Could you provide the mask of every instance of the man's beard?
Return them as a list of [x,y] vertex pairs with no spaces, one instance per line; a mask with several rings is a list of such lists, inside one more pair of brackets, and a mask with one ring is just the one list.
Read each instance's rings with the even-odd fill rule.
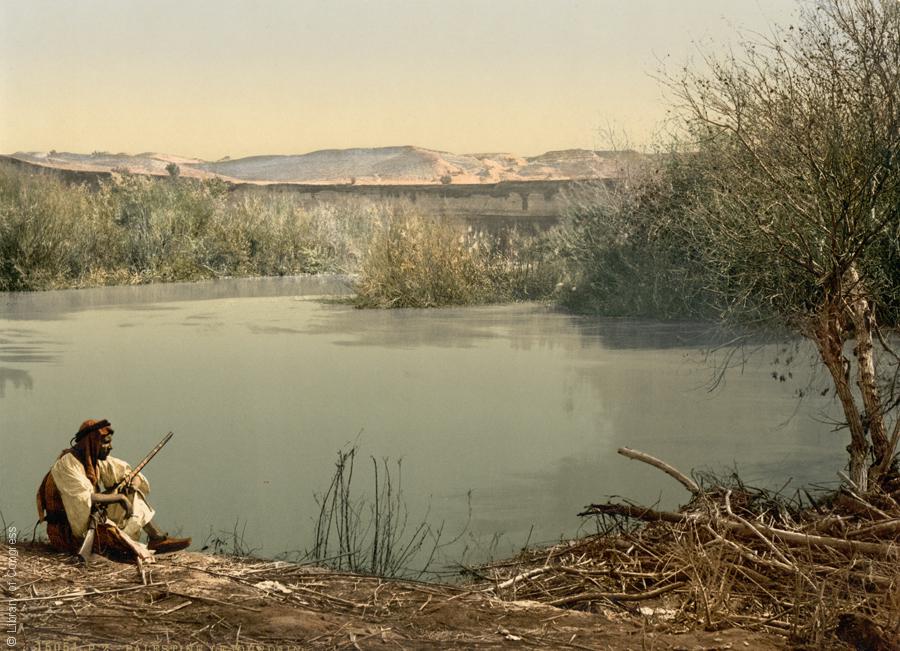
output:
[[105,460],[109,455],[109,450],[105,449],[101,449],[98,455],[98,459],[101,460]]

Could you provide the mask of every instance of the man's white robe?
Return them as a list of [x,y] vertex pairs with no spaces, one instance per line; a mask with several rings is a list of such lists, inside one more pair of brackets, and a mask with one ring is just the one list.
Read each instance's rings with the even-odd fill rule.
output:
[[[72,533],[78,537],[84,537],[88,528],[91,510],[91,496],[95,491],[85,473],[83,465],[73,454],[65,454],[56,461],[50,471],[54,482],[61,496]],[[112,504],[107,506],[107,517],[133,540],[138,541],[143,527],[152,519],[156,512],[144,500],[150,489],[147,479],[139,473],[132,483],[135,492],[129,496],[132,504],[133,516],[126,519],[124,509],[118,504]],[[111,487],[127,476],[133,470],[129,464],[119,458],[110,457],[97,462],[100,483],[105,488]]]

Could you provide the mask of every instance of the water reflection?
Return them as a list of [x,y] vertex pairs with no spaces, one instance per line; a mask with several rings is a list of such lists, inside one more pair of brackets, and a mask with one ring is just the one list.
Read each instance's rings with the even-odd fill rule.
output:
[[275,326],[270,326],[253,324],[249,324],[247,327],[252,334],[303,334],[304,331],[299,329]]
[[175,310],[175,307],[163,307],[158,304],[188,301],[273,296],[347,295],[353,291],[348,276],[336,274],[323,274],[311,276],[295,276],[279,278],[253,278],[223,279],[190,283],[175,283],[131,286],[121,286],[39,292],[0,292],[0,317],[12,320],[45,320],[60,319],[73,312],[114,307],[143,311]]
[[44,337],[37,330],[18,328],[6,328],[2,331],[4,336],[0,337],[0,362],[20,364],[25,363],[46,363],[55,361],[57,357],[58,342]]
[[4,367],[0,367],[0,399],[6,395],[6,385],[10,384],[17,389],[22,388],[26,390],[32,390],[34,385],[32,377],[30,373],[22,370]]
[[302,332],[311,335],[340,334],[340,338],[334,341],[335,345],[410,349],[424,346],[431,347],[468,348],[473,346],[480,340],[492,339],[499,336],[498,328],[503,329],[510,327],[509,321],[496,314],[496,308],[445,308],[430,310],[401,309],[359,311],[340,306],[325,306]]
[[586,340],[597,339],[607,348],[621,350],[649,348],[663,350],[678,348],[700,348],[721,345],[734,337],[713,324],[690,322],[660,322],[636,319],[614,318],[595,318],[582,316],[572,318],[572,322]]

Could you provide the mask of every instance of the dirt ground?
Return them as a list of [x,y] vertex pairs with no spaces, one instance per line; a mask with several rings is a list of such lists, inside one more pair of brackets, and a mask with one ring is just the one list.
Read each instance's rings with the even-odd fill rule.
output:
[[664,622],[618,610],[587,612],[561,609],[529,601],[505,601],[494,596],[491,588],[431,584],[342,574],[304,565],[185,552],[159,557],[148,569],[143,584],[136,566],[96,557],[89,567],[40,546],[1,545],[7,575],[0,581],[6,648],[48,651],[79,649],[181,651],[185,649],[274,650],[327,648],[332,649],[504,649],[527,648],[604,650],[608,649],[708,651],[730,649],[776,650],[790,648],[784,638],[734,629],[717,631],[675,631]]

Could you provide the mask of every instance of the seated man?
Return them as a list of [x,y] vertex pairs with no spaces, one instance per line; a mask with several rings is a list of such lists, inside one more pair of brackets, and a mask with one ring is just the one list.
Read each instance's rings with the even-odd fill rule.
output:
[[[71,447],[63,451],[41,483],[37,496],[39,521],[47,521],[47,532],[51,545],[58,550],[77,553],[94,518],[95,528],[93,553],[110,552],[117,555],[142,558],[149,557],[148,548],[158,553],[174,552],[189,547],[190,538],[174,538],[159,530],[153,523],[154,510],[145,501],[150,486],[142,473],[136,476],[129,487],[118,493],[107,494],[102,492],[100,486],[108,489],[123,480],[132,470],[126,462],[110,456],[114,431],[107,420],[87,420],[81,426],[71,442]],[[138,543],[142,529],[148,534],[148,543],[146,547]],[[105,518],[100,515],[105,506]]]

